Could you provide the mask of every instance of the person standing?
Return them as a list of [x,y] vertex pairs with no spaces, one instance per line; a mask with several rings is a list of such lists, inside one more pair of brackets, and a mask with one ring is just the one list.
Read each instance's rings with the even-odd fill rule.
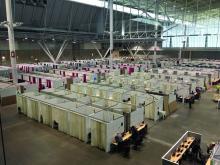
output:
[[190,96],[189,101],[189,109],[192,109],[192,105],[193,99],[192,101],[192,96]]

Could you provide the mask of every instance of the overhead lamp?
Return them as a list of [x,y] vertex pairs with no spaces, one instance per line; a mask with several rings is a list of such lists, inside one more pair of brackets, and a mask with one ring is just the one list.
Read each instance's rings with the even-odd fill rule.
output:
[[29,38],[25,37],[25,41],[26,40]]

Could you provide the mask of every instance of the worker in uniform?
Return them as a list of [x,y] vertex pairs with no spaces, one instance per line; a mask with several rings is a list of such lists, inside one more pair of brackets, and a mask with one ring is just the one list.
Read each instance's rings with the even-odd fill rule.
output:
[[122,145],[123,139],[121,134],[120,133],[116,133],[118,134],[115,136],[115,141],[118,145],[118,150],[119,152],[122,151]]
[[136,150],[138,149],[139,141],[139,134],[135,126],[132,126],[131,129],[132,136],[131,137],[133,144],[134,144],[133,149]]
[[192,98],[190,96],[189,101],[189,109],[193,108],[192,107]]
[[148,129],[147,124],[146,124],[143,122],[141,123],[145,125],[145,127],[141,130],[139,131],[139,135],[141,139],[140,141],[142,142],[148,132]]
[[123,142],[123,138],[121,134],[119,133],[115,136],[115,140],[118,145],[118,152],[121,152],[122,153],[124,157],[129,157],[130,155],[130,140],[128,139],[124,141]]
[[130,154],[130,139],[126,139],[128,140],[123,141],[123,156],[129,158]]
[[192,94],[193,92],[190,94],[189,103],[189,109],[192,109],[192,105],[194,102],[194,94]]

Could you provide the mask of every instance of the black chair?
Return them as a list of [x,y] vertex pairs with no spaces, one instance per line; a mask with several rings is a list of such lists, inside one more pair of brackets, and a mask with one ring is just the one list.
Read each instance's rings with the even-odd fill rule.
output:
[[87,144],[91,144],[91,131],[88,135],[88,140]]
[[40,119],[40,123],[43,123],[43,116],[41,114]]
[[130,140],[128,139],[122,142],[122,150],[123,156],[129,158],[130,156]]
[[22,108],[18,107],[18,114],[22,114],[21,109]]
[[53,129],[54,129],[58,130],[59,126],[59,125],[55,120],[53,123]]
[[137,130],[133,125],[131,128],[132,137],[131,135],[131,139],[134,146],[133,147],[134,150],[138,150],[138,145],[140,145],[140,138],[139,134]]

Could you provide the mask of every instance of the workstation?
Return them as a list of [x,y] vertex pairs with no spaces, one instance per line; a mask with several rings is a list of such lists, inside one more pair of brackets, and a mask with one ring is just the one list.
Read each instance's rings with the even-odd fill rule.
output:
[[[177,165],[184,164],[182,163],[187,155],[185,155],[189,152],[190,148],[192,150],[192,148],[197,148],[199,145],[200,147],[201,139],[202,135],[194,132],[187,131],[170,149],[162,158],[162,165]],[[197,154],[196,152],[195,154]],[[194,151],[195,149],[193,150]]]
[[39,90],[41,90],[47,88],[57,88],[63,86],[67,83],[67,77],[64,77],[47,73],[38,72],[30,73],[26,73],[20,72],[18,75],[18,80],[20,80],[22,82],[28,82],[30,84],[37,84]]
[[125,130],[127,130],[134,125],[137,125],[144,121],[144,107],[141,105],[134,106],[130,103],[123,102],[123,101],[119,99],[115,99],[115,97],[110,96],[110,98],[104,97],[103,96],[105,95],[98,95],[100,96],[94,95],[87,95],[84,93],[70,91],[62,89],[54,89],[56,90],[51,89],[47,89],[40,92],[53,96],[56,96],[62,98],[72,101],[76,101],[86,105],[103,109],[104,111],[108,111],[116,113],[124,116],[125,120],[124,127]]
[[[30,93],[18,94],[17,97],[18,102],[17,107],[20,112],[26,115],[30,118],[39,122],[50,126],[74,137],[85,142],[90,142],[92,147],[94,146],[104,150],[104,151],[109,152],[110,150],[110,146],[113,140],[114,136],[118,133],[123,133],[125,130],[125,121],[124,116],[119,113],[112,112],[111,110],[98,108],[90,105],[85,105],[80,99],[74,102],[66,99],[54,96],[36,92],[28,92]],[[135,116],[130,118],[133,120],[129,122],[133,125],[138,125],[137,114],[133,115]],[[143,123],[143,118],[141,120]],[[110,107],[113,109],[114,107]],[[119,107],[115,107],[117,109]]]
[[210,165],[215,164],[217,165],[219,162],[219,142],[211,142],[213,143],[207,145],[207,149],[206,151],[202,151],[201,147],[202,135],[198,133],[187,131],[170,149],[166,154],[162,156],[162,165],[182,165],[195,164]]
[[[123,77],[117,76],[119,77],[111,77],[106,80],[106,81],[107,82],[103,81],[99,84],[113,87],[117,87],[116,88],[115,90],[119,91],[121,89],[119,88],[129,91],[133,90],[134,91],[138,93],[138,92],[145,93],[146,97],[149,95],[151,96],[146,99],[147,103],[151,103],[152,98],[153,98],[155,105],[156,106],[154,106],[156,110],[152,112],[150,111],[149,111],[144,114],[150,118],[150,119],[154,119],[157,122],[158,118],[161,115],[156,115],[162,113],[163,115],[163,116],[167,116],[172,113],[172,112],[177,110],[176,101],[176,96],[174,92],[176,89],[176,93],[180,96],[187,97],[189,94],[190,89],[188,85],[185,86],[185,89],[183,84],[179,85],[180,86],[174,84],[163,82],[158,82],[157,80],[153,79],[148,80],[135,78],[136,77]],[[152,118],[150,114],[155,114],[157,117]],[[163,111],[167,111],[165,112],[163,113]],[[144,81],[144,86],[143,84]]]
[[64,77],[73,77],[73,81],[74,80],[86,83],[87,82],[100,82],[100,81],[105,79],[105,78],[109,72],[109,69],[93,68],[88,68],[90,69],[85,68],[81,70],[63,69],[55,69],[48,71],[52,74],[60,75]]
[[45,68],[44,67],[43,65],[33,64],[17,64],[17,69],[21,71],[22,72],[27,73],[31,73],[40,71],[43,72]]
[[37,90],[37,86],[33,84],[25,83],[19,83],[15,84],[11,82],[4,78],[4,81],[0,81],[0,104],[1,106],[5,106],[9,105],[16,104],[16,94],[19,92],[26,92],[33,91]]
[[[94,84],[91,84],[85,85],[81,83],[76,83],[71,86],[71,90],[74,92],[80,92],[85,94],[89,96],[95,96],[93,100],[94,100],[92,104],[98,106],[108,106],[112,105],[109,103],[120,102],[125,102],[119,106],[124,106],[125,110],[126,110],[125,105],[129,103],[130,110],[129,111],[136,109],[136,107],[141,106],[139,105],[144,106],[144,114],[145,118],[146,118],[156,121],[165,116],[169,114],[169,109],[165,110],[168,112],[165,112],[164,107],[164,100],[163,96],[159,95],[144,93],[145,92],[133,91],[119,88],[115,88],[112,86],[106,86]],[[174,101],[175,103],[175,98],[174,96],[174,100],[167,100],[166,105],[167,108],[169,103],[170,106]],[[84,87],[80,90],[78,89],[82,87],[83,86]],[[171,107],[175,109],[176,111],[175,106]]]

